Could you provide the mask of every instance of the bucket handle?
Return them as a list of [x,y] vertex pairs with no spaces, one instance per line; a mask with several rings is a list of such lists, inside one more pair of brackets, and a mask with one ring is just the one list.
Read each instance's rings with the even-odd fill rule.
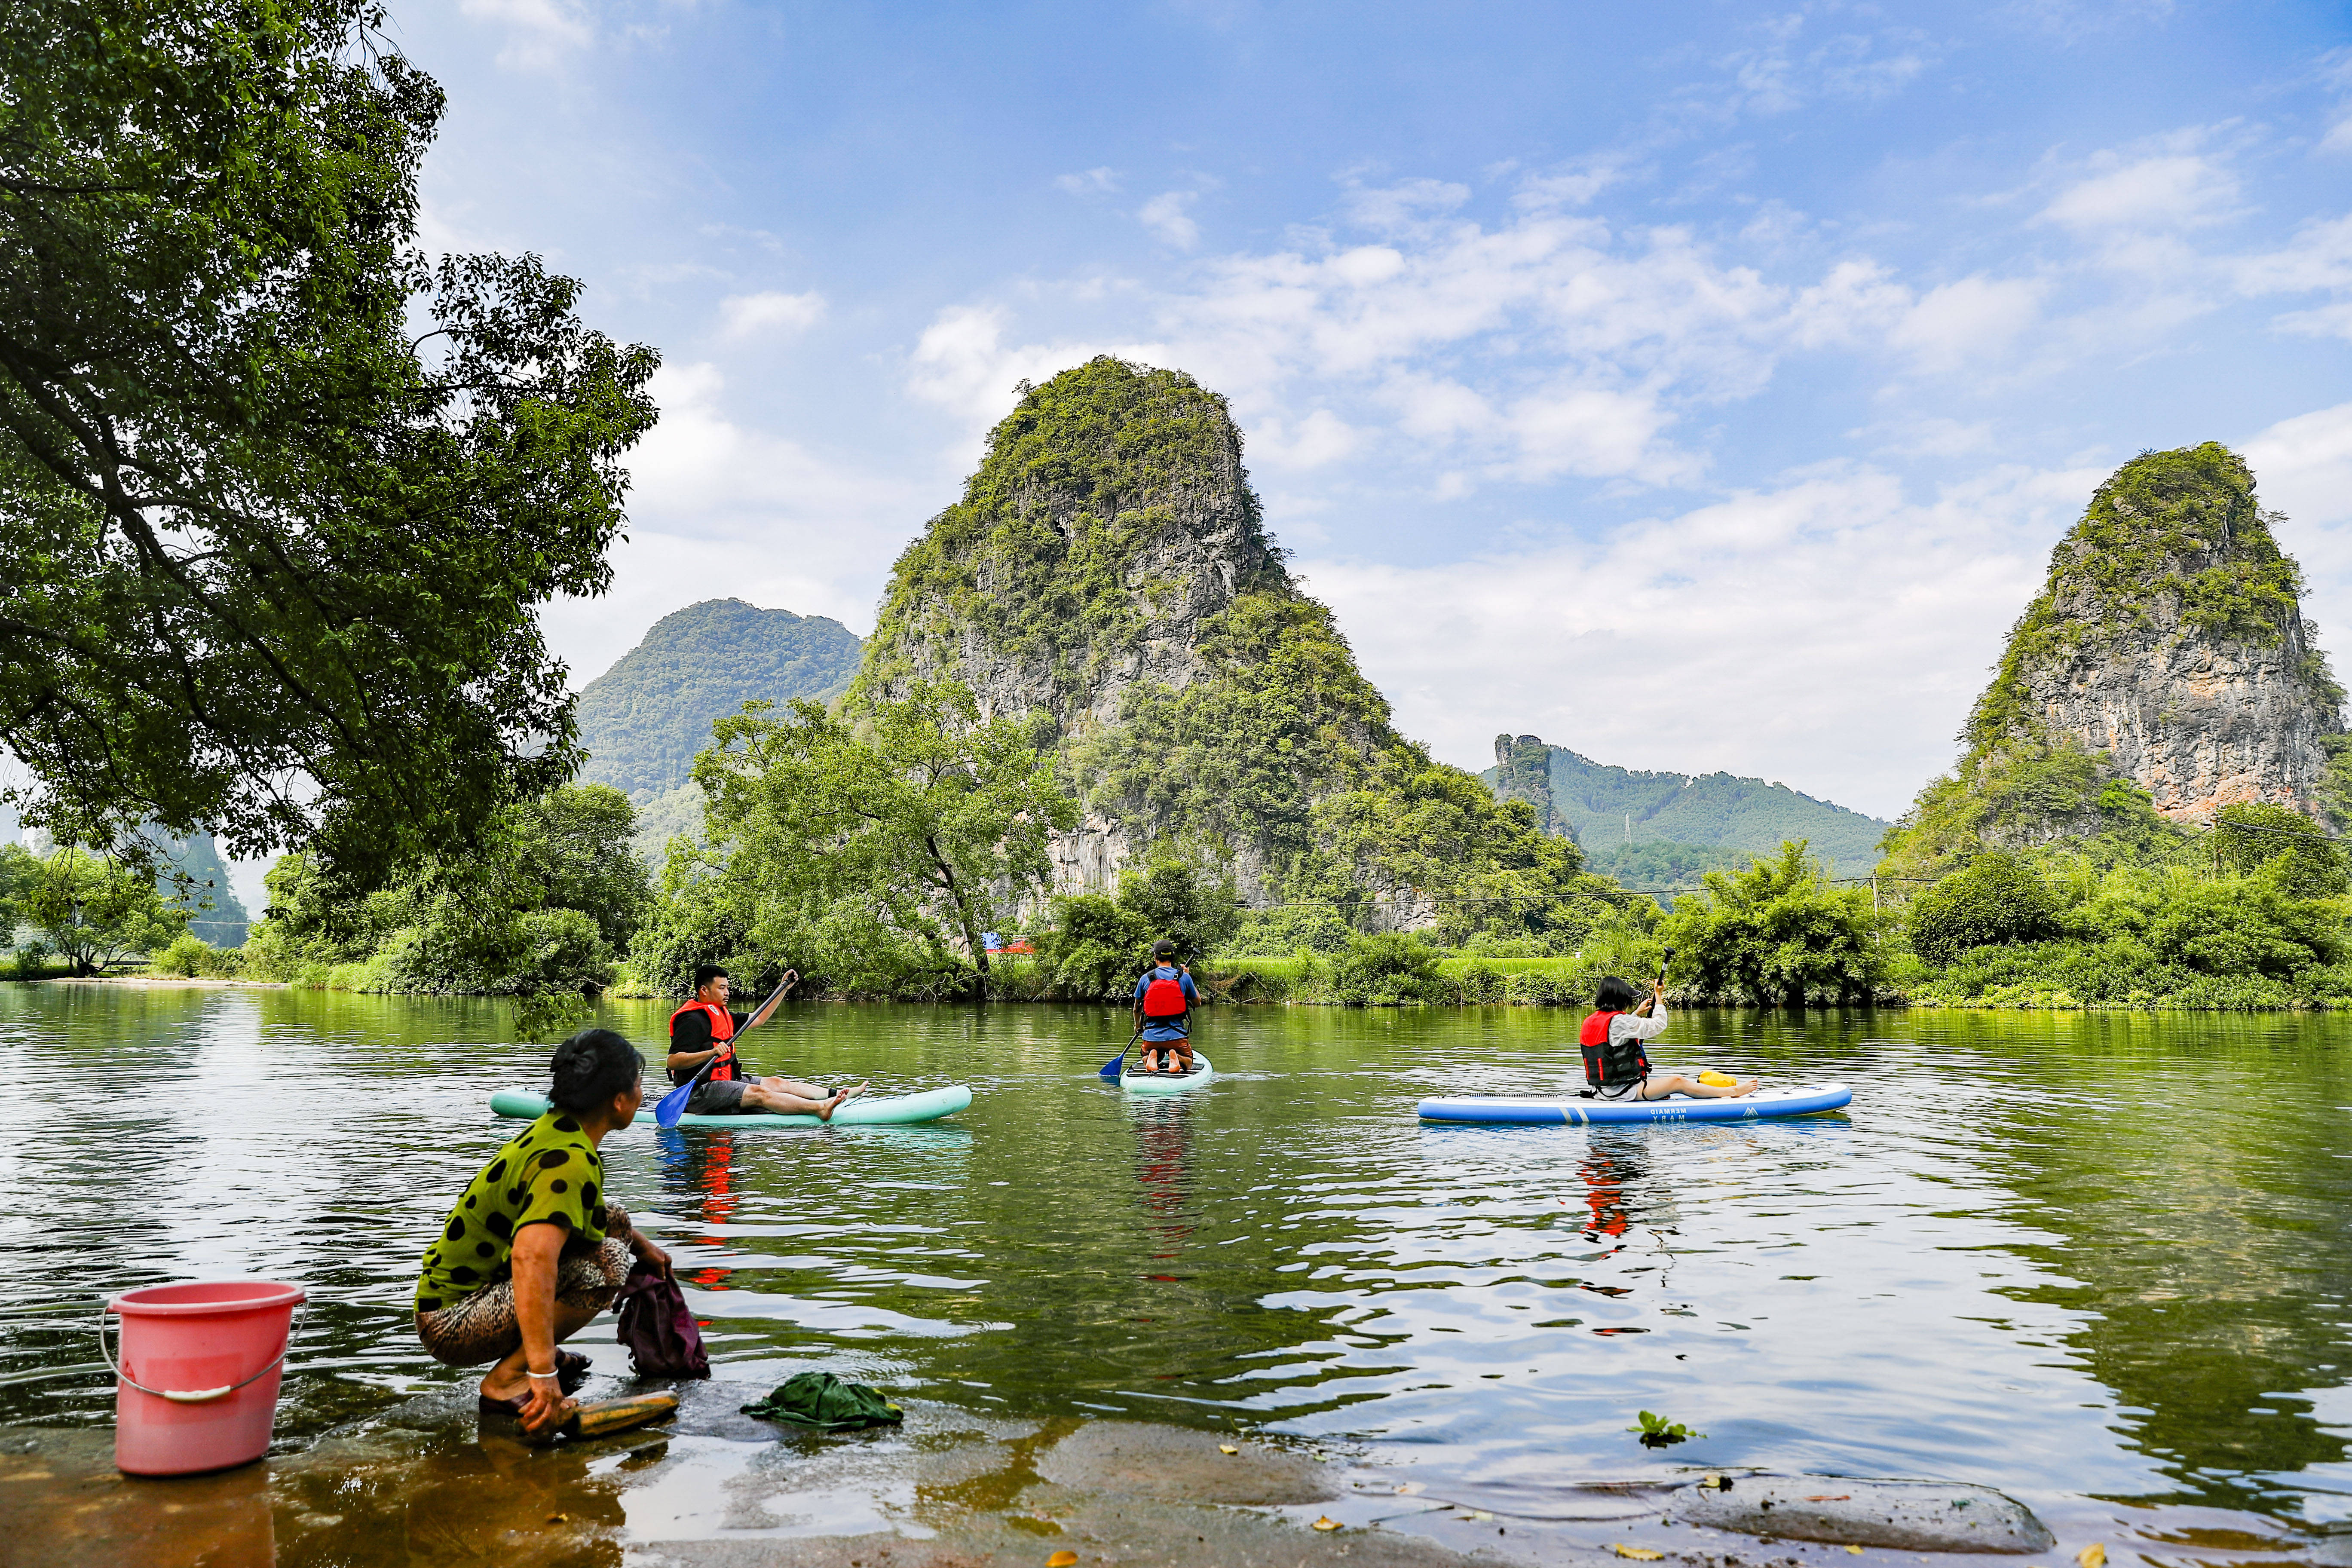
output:
[[257,1381],[277,1369],[289,1353],[292,1338],[307,1320],[308,1300],[299,1304],[288,1333],[287,1345],[259,1371],[236,1383],[207,1390],[173,1391],[150,1388],[131,1378],[118,1363],[116,1352],[107,1342],[108,1319],[114,1315],[110,1308],[101,1308],[98,1321],[98,1340],[103,1358],[121,1382],[136,1390],[178,1404],[191,1405],[215,1402]]

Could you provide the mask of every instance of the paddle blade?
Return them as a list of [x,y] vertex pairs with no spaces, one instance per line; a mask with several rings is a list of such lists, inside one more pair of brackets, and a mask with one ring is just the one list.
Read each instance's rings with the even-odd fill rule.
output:
[[1113,1058],[1099,1070],[1098,1076],[1107,1079],[1115,1079],[1120,1076],[1126,1052],[1123,1050],[1118,1057]]
[[666,1130],[674,1128],[681,1120],[699,1077],[697,1080],[674,1089],[663,1097],[656,1107],[656,1119],[657,1126]]

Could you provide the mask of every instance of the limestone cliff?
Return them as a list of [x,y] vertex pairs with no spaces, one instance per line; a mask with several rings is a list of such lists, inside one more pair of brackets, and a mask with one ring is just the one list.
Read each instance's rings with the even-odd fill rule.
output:
[[1184,374],[1100,358],[1025,389],[962,493],[900,557],[848,700],[852,707],[902,696],[913,681],[952,678],[971,688],[986,714],[1048,720],[1087,817],[1055,846],[1063,892],[1110,889],[1123,866],[1157,846],[1233,879],[1245,901],[1332,900],[1369,926],[1426,924],[1439,908],[1527,908],[1538,922],[1556,916],[1578,874],[1575,847],[1540,834],[1525,805],[1503,805],[1472,776],[1436,763],[1393,731],[1387,702],[1362,675],[1327,607],[1299,592],[1265,531],[1242,462],[1242,437],[1223,400]]
[[2318,816],[2332,794],[2329,755],[2342,747],[2344,697],[2300,608],[2301,572],[2279,548],[2244,460],[2215,442],[2192,448],[2142,454],[2100,485],[2081,520],[2053,551],[2046,584],[2017,621],[1993,679],[1974,707],[1961,737],[1968,749],[1954,774],[1932,783],[1886,842],[1891,857],[1934,869],[1974,842],[2012,847],[2098,829],[2106,781],[2128,781],[2172,820],[2203,822],[2226,805],[2263,802]]
[[1488,781],[1499,799],[1525,801],[1535,813],[1538,830],[1575,839],[1574,830],[1554,810],[1551,779],[1550,748],[1537,736],[1496,735],[1494,746],[1496,763]]
[[2241,458],[2216,443],[2143,456],[2121,467],[2095,493],[2083,519],[2054,551],[2046,586],[2020,618],[1995,679],[1972,712],[1966,737],[1978,752],[2021,743],[2069,745],[2106,757],[2109,768],[2147,790],[2161,813],[2205,821],[2222,805],[2257,801],[2312,812],[2327,757],[2324,739],[2342,731],[2342,690],[2332,679],[2299,606],[2300,570],[2280,549],[2255,499],[2255,479]]

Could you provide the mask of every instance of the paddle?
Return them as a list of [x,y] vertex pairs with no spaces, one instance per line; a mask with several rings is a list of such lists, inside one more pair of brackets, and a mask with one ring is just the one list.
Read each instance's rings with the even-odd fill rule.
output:
[[1140,1035],[1139,1027],[1122,1048],[1121,1052],[1100,1069],[1098,1076],[1108,1079],[1117,1079],[1121,1074],[1125,1057]]
[[[707,1077],[720,1058],[719,1053],[715,1050],[688,1083],[665,1095],[656,1107],[656,1120],[658,1127],[665,1130],[675,1128],[683,1115],[695,1089]],[[788,970],[780,986],[747,1018],[746,1030],[764,1021],[787,990],[797,982],[797,972]]]

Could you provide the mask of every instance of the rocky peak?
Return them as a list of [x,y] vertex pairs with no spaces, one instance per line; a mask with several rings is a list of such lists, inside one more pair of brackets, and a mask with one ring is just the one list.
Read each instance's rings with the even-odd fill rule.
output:
[[1249,590],[1293,591],[1277,550],[1267,542],[1242,461],[1242,439],[1223,400],[1181,372],[1133,365],[1105,355],[1024,391],[1019,405],[995,429],[963,493],[899,559],[854,695],[900,696],[910,680],[952,677],[972,688],[986,715],[1050,713],[1067,732],[1116,721],[1124,695],[1139,683],[1181,689],[1202,675],[1201,625]]
[[1499,800],[1523,800],[1536,810],[1538,829],[1547,834],[1574,838],[1564,818],[1555,814],[1551,784],[1551,748],[1538,736],[1525,735],[1515,738],[1507,733],[1496,736],[1494,746],[1496,770],[1490,785]]
[[1961,780],[2021,749],[2080,749],[2146,789],[2168,816],[2204,820],[2223,805],[2259,801],[2311,812],[2327,754],[2322,739],[2342,732],[2342,697],[2299,607],[2300,569],[2278,547],[2244,460],[2218,443],[2141,455],[2102,483],[2081,521],[2053,552],[2047,583],[2015,626],[1997,674],[1969,716]]

